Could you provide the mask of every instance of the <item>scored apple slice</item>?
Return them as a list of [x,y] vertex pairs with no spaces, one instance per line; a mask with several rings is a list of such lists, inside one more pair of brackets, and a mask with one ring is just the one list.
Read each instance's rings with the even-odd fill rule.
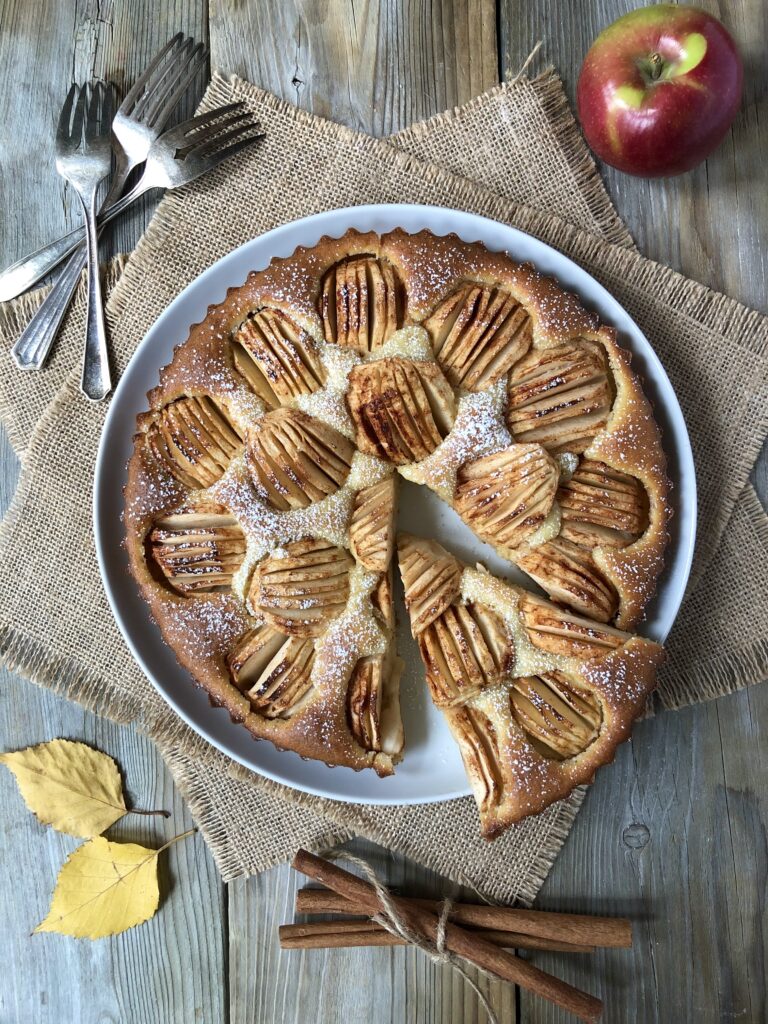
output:
[[278,309],[262,308],[249,316],[234,333],[232,351],[235,366],[256,394],[264,401],[268,408],[276,408],[301,395],[311,394],[323,387],[326,374],[313,339],[286,314]]
[[330,622],[344,611],[350,594],[349,572],[355,562],[347,551],[321,539],[306,538],[287,545],[280,555],[267,557],[256,567],[249,589],[249,601],[255,613],[261,615],[276,628],[289,635],[308,637],[317,637],[324,633]]
[[509,376],[507,423],[516,440],[523,442],[537,442],[553,453],[569,452],[578,454],[586,450],[595,436],[606,426],[613,402],[612,384],[604,349],[596,342],[580,339],[544,349],[532,351],[514,366]]
[[518,554],[516,564],[531,576],[553,599],[601,622],[610,622],[618,611],[619,599],[615,587],[595,563],[589,549],[559,537]]
[[394,546],[394,539],[397,493],[397,477],[394,472],[380,481],[356,493],[350,525],[350,547],[357,561],[367,569],[376,572],[385,572],[390,564]]
[[265,622],[244,634],[230,652],[227,661],[231,678],[236,687],[246,695],[255,711],[267,718],[288,718],[295,714],[308,696],[312,686],[311,674],[315,656],[314,643],[311,639],[287,636]]
[[387,261],[368,254],[350,257],[334,265],[324,276],[321,289],[320,310],[326,342],[352,348],[364,353],[374,351],[387,342],[394,332],[403,326],[405,297],[392,265]]
[[242,448],[242,439],[238,428],[228,417],[221,405],[208,395],[181,397],[165,406],[150,425],[146,437],[150,449],[158,460],[163,463],[178,480],[191,489],[211,487],[223,475],[232,459]]
[[457,599],[418,636],[420,652],[427,671],[427,680],[433,701],[438,708],[462,704],[485,688],[492,687],[499,683],[514,661],[514,642],[510,631],[500,617],[489,608],[479,603],[467,603]]
[[519,610],[527,634],[532,644],[543,651],[558,655],[589,658],[602,655],[625,644],[630,639],[631,634],[590,619],[578,616],[564,608],[528,592],[521,592]]
[[437,364],[398,357],[377,360],[354,367],[349,376],[348,406],[356,427],[357,446],[362,451],[387,460],[396,465],[405,465],[421,461],[434,452],[451,430],[456,416],[456,401],[454,393]]
[[566,539],[585,546],[625,547],[638,539],[648,526],[648,497],[640,481],[597,460],[582,458],[573,476],[558,489],[557,498],[561,510],[562,522],[561,534]]
[[532,329],[530,316],[509,292],[468,281],[445,298],[423,323],[430,336],[435,355],[451,384],[472,391],[484,391],[507,373],[513,364],[526,354],[531,345]]
[[170,586],[180,594],[205,593],[229,589],[233,576],[243,563],[246,551],[245,536],[236,519],[222,506],[209,502],[197,506],[185,508],[156,520],[148,539],[152,557]]
[[351,675],[347,692],[347,718],[349,729],[356,742],[366,751],[376,753],[382,752],[396,758],[402,753],[404,736],[399,704],[399,685],[402,662],[389,654],[365,657],[358,661]]
[[253,481],[259,494],[275,508],[282,511],[304,508],[333,494],[344,484],[349,474],[355,449],[349,440],[328,424],[297,409],[280,408],[264,415],[248,430],[245,453]]
[[405,592],[405,603],[410,617],[412,636],[417,637],[459,597],[462,572],[462,564],[436,542],[400,533],[397,541],[400,572]]
[[603,718],[602,705],[594,694],[564,672],[555,671],[537,676],[526,676],[515,679],[511,692],[511,707],[514,718],[530,739],[532,743],[545,757],[565,759],[584,752],[598,737]]
[[459,468],[453,506],[465,522],[481,539],[490,543],[503,553],[511,552],[539,528],[552,509],[558,484],[559,470],[554,460],[540,444],[517,444],[483,457],[466,462]]

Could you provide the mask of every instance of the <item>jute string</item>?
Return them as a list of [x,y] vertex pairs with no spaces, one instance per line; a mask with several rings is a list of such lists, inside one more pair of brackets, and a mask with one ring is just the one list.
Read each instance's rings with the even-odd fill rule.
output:
[[[421,933],[410,928],[397,907],[390,892],[367,861],[344,851],[330,851],[321,855],[329,860],[342,860],[360,869],[374,888],[383,910],[378,914],[370,915],[370,919],[384,928],[390,933],[419,949],[434,963],[451,967],[475,993],[486,1015],[489,1024],[499,1024],[498,1019],[487,997],[466,970],[463,959],[446,948],[446,931],[455,902],[454,898],[446,897],[442,900],[438,917],[435,941],[433,942]],[[497,975],[474,963],[475,970],[491,980],[499,980]]]
[[526,58],[514,77],[510,80],[509,84],[512,85],[519,81],[523,77],[541,49],[543,44],[543,40],[538,40]]

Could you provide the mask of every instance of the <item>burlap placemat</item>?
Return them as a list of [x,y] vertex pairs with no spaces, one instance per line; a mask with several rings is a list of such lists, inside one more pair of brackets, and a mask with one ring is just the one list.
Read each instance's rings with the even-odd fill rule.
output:
[[[636,255],[604,192],[568,111],[560,84],[552,73],[492,91],[460,110],[400,134],[388,145],[305,114],[239,80],[215,79],[204,100],[207,105],[228,101],[234,93],[252,107],[268,132],[264,146],[238,163],[165,200],[110,297],[108,311],[118,371],[163,307],[208,264],[250,237],[287,220],[330,207],[375,201],[411,201],[453,206],[512,222],[564,250],[607,285],[640,323],[665,361],[686,412],[699,459],[701,515],[706,528],[696,568],[700,584],[682,614],[662,695],[669,705],[718,694],[756,680],[766,669],[760,626],[766,620],[766,587],[756,576],[768,546],[765,518],[745,482],[766,426],[767,332],[764,318]],[[64,355],[78,349],[83,310],[73,310],[53,367],[39,377],[23,377],[4,368],[0,374],[0,410],[25,461],[19,488],[0,535],[4,575],[15,582],[0,596],[0,644],[9,665],[118,721],[134,721],[158,743],[226,877],[257,871],[288,856],[299,843],[320,846],[359,832],[461,881],[469,881],[496,897],[532,899],[571,823],[582,793],[512,830],[490,847],[477,839],[475,811],[470,799],[417,808],[352,807],[297,794],[244,771],[199,739],[177,719],[133,665],[112,622],[98,579],[90,534],[90,480],[103,413],[81,401]],[[10,344],[36,296],[5,309],[0,329]],[[733,591],[708,579],[722,561],[717,581],[739,579],[740,600],[732,609]],[[406,153],[407,148],[430,160],[444,158],[453,173]],[[741,614],[740,630],[726,625]]]

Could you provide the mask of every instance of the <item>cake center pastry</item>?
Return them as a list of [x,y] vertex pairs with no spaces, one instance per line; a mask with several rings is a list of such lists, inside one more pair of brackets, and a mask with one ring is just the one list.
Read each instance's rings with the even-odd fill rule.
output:
[[[382,235],[352,231],[275,261],[229,293],[176,349],[138,422],[126,489],[125,519],[131,570],[169,647],[210,698],[258,738],[322,762],[390,775],[402,756],[408,724],[402,722],[398,690],[402,665],[394,645],[393,564],[397,558],[411,627],[424,663],[426,685],[458,743],[487,838],[562,797],[611,759],[647,700],[663,655],[660,645],[634,634],[663,566],[668,516],[665,460],[652,410],[614,333],[550,278],[478,243],[398,230]],[[530,588],[496,579],[481,566],[467,566],[430,538],[396,533],[398,476],[429,488],[453,508],[472,531],[530,578]]]

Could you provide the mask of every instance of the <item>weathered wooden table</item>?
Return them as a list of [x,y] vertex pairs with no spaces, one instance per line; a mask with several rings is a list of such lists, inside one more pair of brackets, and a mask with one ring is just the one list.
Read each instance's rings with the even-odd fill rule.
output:
[[[210,43],[212,65],[241,75],[310,110],[380,136],[469,98],[516,72],[538,38],[566,82],[571,99],[580,60],[599,29],[637,3],[628,0],[347,0],[0,0],[0,92],[2,96],[0,262],[2,266],[78,222],[76,201],[53,172],[52,138],[59,105],[71,80],[96,74],[129,84],[167,37],[181,29]],[[641,723],[610,769],[600,773],[539,899],[542,907],[629,914],[637,923],[635,949],[576,960],[539,956],[538,963],[605,997],[607,1021],[764,1022],[766,1008],[768,749],[761,720],[768,721],[768,687],[760,686],[727,698]],[[0,1021],[24,1024],[115,1022],[122,1024],[270,1024],[283,1021],[458,1022],[483,1020],[474,995],[449,970],[432,966],[417,951],[364,950],[279,954],[275,939],[276,923],[290,919],[295,881],[286,865],[225,887],[200,838],[176,846],[163,870],[167,895],[154,921],[114,939],[91,943],[29,932],[44,915],[56,872],[76,841],[39,827],[23,807],[8,772],[2,772]],[[681,179],[650,182],[606,172],[610,192],[643,252],[764,310],[768,244],[768,120],[764,47],[768,27],[765,0],[699,1],[725,20],[747,62],[744,103],[731,134],[708,163]],[[117,829],[124,838],[151,843],[189,826],[188,815],[158,755],[147,741],[5,673],[0,698],[0,747],[15,748],[57,736],[79,737],[117,756],[136,804],[172,808],[173,824],[130,822]],[[563,1015],[510,987],[491,985],[493,1001],[503,1021],[556,1021]],[[441,886],[429,873],[378,850],[375,855],[390,881],[419,890]],[[112,238],[113,252],[133,247],[150,212],[146,208],[120,224]],[[17,459],[4,444],[0,508],[7,508],[18,476]],[[765,457],[755,479],[765,499],[768,480]]]

